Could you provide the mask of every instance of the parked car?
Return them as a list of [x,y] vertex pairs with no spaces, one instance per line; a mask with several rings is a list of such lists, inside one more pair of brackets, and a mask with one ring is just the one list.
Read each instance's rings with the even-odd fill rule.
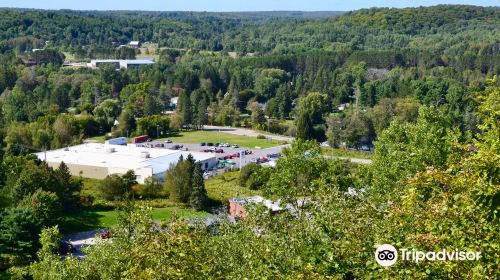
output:
[[173,141],[169,139],[168,139],[163,142],[167,143],[173,143]]
[[258,159],[252,158],[250,161],[250,163],[258,163]]
[[210,142],[209,143],[208,141],[207,146],[214,146],[214,144]]
[[201,142],[200,145],[201,146],[206,146],[206,143],[205,142]]
[[230,147],[232,146],[228,143],[224,143],[223,146],[224,147]]
[[279,158],[280,157],[280,153],[275,153],[273,154],[267,154],[267,157],[270,158]]
[[233,144],[232,147],[235,148],[239,148],[239,145],[235,144]]
[[217,153],[224,153],[224,150],[222,149],[215,149],[214,152]]
[[169,149],[176,150],[177,150],[183,147],[182,145],[176,145],[178,144],[174,145]]

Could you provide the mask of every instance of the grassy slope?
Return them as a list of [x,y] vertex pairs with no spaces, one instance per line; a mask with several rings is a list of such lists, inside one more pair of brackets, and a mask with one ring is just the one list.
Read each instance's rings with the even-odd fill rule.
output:
[[[78,213],[65,216],[61,222],[63,231],[67,233],[90,230],[98,228],[104,228],[111,227],[117,224],[119,212],[118,210],[109,210],[101,211],[93,209],[87,209]],[[205,212],[199,212],[192,209],[177,207],[167,207],[163,208],[152,208],[152,218],[156,221],[168,220],[175,215],[179,217],[189,218],[194,217],[201,217],[209,214]]]
[[239,196],[247,196],[260,195],[261,192],[257,190],[251,190],[247,188],[239,186],[239,172],[230,172],[208,179],[205,183],[208,195],[210,199],[214,200],[223,204],[227,204],[228,199]]
[[[61,227],[64,233],[91,230],[97,228],[111,227],[116,224],[119,211],[115,209],[107,209],[104,207],[114,207],[113,203],[103,201],[97,198],[94,202],[95,208],[88,208],[76,214],[68,215],[64,217],[61,223]],[[208,195],[210,199],[223,205],[227,204],[228,199],[238,196],[250,196],[262,194],[257,190],[252,190],[239,186],[238,182],[239,178],[239,172],[230,172],[208,179],[205,183]],[[152,205],[161,205],[163,207],[153,208],[152,215],[153,219],[157,221],[170,219],[174,215],[185,218],[198,217],[208,215],[208,213],[196,211],[182,205],[173,203],[166,199],[152,201],[147,204]],[[99,195],[97,188],[100,181],[96,179],[82,178],[83,182],[83,187],[81,193],[83,195],[98,197]]]
[[342,149],[334,148],[321,147],[321,152],[323,155],[330,156],[341,157],[350,158],[371,159],[372,155],[372,153],[371,152],[359,151]]
[[236,135],[222,132],[210,131],[185,131],[178,133],[162,140],[169,139],[175,142],[184,143],[199,143],[204,142],[237,144],[242,147],[253,148],[257,146],[263,148],[267,148],[272,147],[278,145],[278,142],[274,140],[275,141],[270,142],[265,139],[259,139],[252,137]]

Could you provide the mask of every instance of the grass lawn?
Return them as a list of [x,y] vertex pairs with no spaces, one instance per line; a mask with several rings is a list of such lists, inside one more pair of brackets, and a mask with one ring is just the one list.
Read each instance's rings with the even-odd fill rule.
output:
[[228,199],[239,196],[249,196],[260,195],[262,191],[256,190],[251,190],[245,187],[239,186],[239,171],[235,172],[229,172],[209,179],[205,181],[205,185],[207,190],[208,197],[213,200],[221,203],[225,205],[228,201]]
[[330,156],[341,157],[350,158],[371,159],[373,153],[364,151],[349,150],[336,148],[321,147],[321,152],[323,155]]
[[104,135],[100,135],[102,136],[96,136],[88,138],[88,140],[90,140],[95,141],[100,143],[104,143],[106,139]]
[[161,139],[163,140],[170,139],[174,142],[185,143],[199,143],[203,142],[222,143],[237,144],[242,147],[250,148],[254,148],[257,146],[262,148],[266,148],[273,147],[279,144],[278,141],[274,140],[270,142],[266,139],[258,139],[255,137],[251,137],[231,134],[223,132],[211,131],[204,131],[201,130],[197,131],[184,131],[174,134],[169,137]]
[[[68,215],[64,217],[61,226],[63,233],[68,233],[91,230],[98,228],[104,228],[111,227],[117,224],[119,212],[118,210],[103,210],[105,211],[91,209],[87,209],[75,214]],[[167,220],[176,215],[183,218],[200,217],[208,215],[206,212],[199,212],[189,208],[173,207],[168,207],[164,208],[153,208],[151,213],[153,220],[158,221]]]

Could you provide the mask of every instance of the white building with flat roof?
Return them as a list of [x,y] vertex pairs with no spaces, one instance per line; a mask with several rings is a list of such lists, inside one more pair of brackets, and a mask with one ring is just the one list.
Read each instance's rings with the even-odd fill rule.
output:
[[152,59],[130,59],[126,60],[114,59],[100,59],[96,60],[91,60],[91,62],[87,64],[88,67],[93,68],[97,68],[104,65],[111,65],[115,67],[117,69],[125,69],[142,66],[145,65],[151,65],[155,63]]
[[72,175],[98,179],[102,179],[111,174],[116,174],[123,175],[129,170],[133,170],[137,177],[138,183],[144,183],[145,179],[149,177],[154,176],[163,181],[165,171],[169,168],[171,164],[176,164],[181,156],[185,159],[190,153],[196,162],[200,162],[204,170],[214,168],[217,164],[217,159],[211,154],[199,152],[184,151],[155,148],[136,147],[135,145],[109,145],[97,143],[87,143],[66,148],[38,153],[35,155],[41,160],[45,160],[49,166],[57,168],[62,161],[67,165]]

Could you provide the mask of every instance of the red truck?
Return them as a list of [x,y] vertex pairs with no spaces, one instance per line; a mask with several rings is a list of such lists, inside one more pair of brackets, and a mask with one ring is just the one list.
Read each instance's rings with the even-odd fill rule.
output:
[[140,143],[148,142],[150,140],[148,135],[140,135],[142,136],[138,136],[131,139],[131,143],[135,144]]

